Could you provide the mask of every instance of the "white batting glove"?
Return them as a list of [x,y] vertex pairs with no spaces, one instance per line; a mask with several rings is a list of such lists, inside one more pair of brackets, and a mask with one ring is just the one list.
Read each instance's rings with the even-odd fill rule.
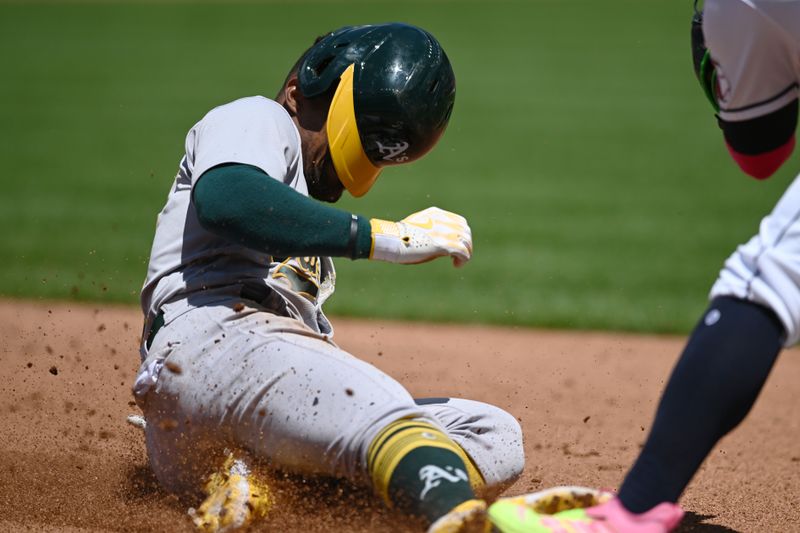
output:
[[465,218],[456,214],[435,207],[431,207],[411,215],[398,222],[393,222],[377,219],[371,219],[372,241],[371,259],[404,264],[414,264],[426,262],[439,257],[448,256],[452,257],[454,266],[459,267],[471,259],[472,251],[472,239],[471,230]]

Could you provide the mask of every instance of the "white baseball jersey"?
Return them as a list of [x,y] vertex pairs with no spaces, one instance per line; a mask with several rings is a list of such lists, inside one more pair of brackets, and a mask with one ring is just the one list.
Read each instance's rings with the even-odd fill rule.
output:
[[[148,325],[162,311],[165,323],[141,350],[143,359],[133,391],[146,419],[146,437],[149,462],[162,485],[173,491],[195,493],[214,465],[216,454],[226,448],[246,449],[258,459],[294,472],[342,476],[368,485],[367,450],[380,429],[401,418],[420,418],[440,427],[471,457],[489,487],[506,487],[518,477],[524,464],[521,430],[513,416],[494,406],[466,400],[440,399],[419,406],[404,387],[386,374],[338,348],[331,340],[332,330],[320,307],[334,289],[335,274],[330,258],[290,258],[282,261],[216,236],[200,227],[191,197],[192,188],[205,171],[223,163],[240,163],[254,166],[301,193],[307,195],[299,133],[287,112],[278,103],[259,96],[241,99],[212,110],[190,130],[186,140],[186,153],[158,221],[142,303]],[[256,283],[269,296],[257,302],[241,289]]]
[[170,306],[171,316],[165,316],[167,321],[192,307],[191,300],[179,297],[214,289],[235,288],[248,283],[266,284],[273,289],[273,302],[267,305],[276,313],[299,319],[316,332],[331,335],[332,329],[322,310],[322,304],[334,291],[335,273],[331,259],[323,257],[277,259],[210,233],[199,224],[191,197],[191,192],[199,177],[209,169],[224,163],[236,163],[252,165],[304,195],[308,195],[304,173],[299,132],[285,109],[275,101],[259,96],[240,99],[213,109],[189,131],[185,143],[185,152],[165,206],[159,215],[146,279],[141,296],[141,303],[148,325],[166,302],[178,299],[187,303],[183,306]]
[[706,0],[703,11],[703,29],[705,41],[715,65],[719,87],[717,96],[720,109],[719,115],[723,120],[733,122],[753,119],[780,109],[798,97],[798,81],[800,77],[800,0]]
[[[798,98],[798,81],[800,77],[800,0],[705,0],[703,31],[718,77],[719,117],[726,122],[742,122],[764,117],[784,108]],[[756,302],[774,311],[786,329],[786,346],[800,342],[800,217],[800,177],[797,177],[770,214],[763,218],[758,233],[729,257],[711,290],[710,297],[732,296]],[[757,129],[757,137],[763,137],[772,130]]]

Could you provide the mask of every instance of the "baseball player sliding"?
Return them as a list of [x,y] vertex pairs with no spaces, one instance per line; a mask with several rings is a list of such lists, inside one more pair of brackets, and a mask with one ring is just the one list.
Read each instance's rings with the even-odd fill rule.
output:
[[[762,220],[757,234],[730,255],[711,290],[711,303],[691,335],[663,393],[648,439],[621,487],[618,497],[601,506],[549,516],[535,513],[524,501],[504,501],[491,508],[492,517],[500,524],[509,516],[520,533],[565,530],[643,533],[668,531],[676,526],[683,514],[675,503],[718,440],[736,427],[750,411],[783,347],[797,344],[800,336],[800,176],[795,179],[771,213]],[[768,178],[787,160],[794,148],[798,111],[798,85],[800,81],[800,0],[706,0],[703,12],[696,11],[692,26],[692,43],[695,71],[705,93],[714,107],[729,153],[744,172],[758,179]]]
[[211,531],[231,530],[266,514],[272,502],[267,484],[253,470],[254,461],[294,473],[338,476],[371,486],[389,505],[427,521],[431,531],[459,531],[476,524],[486,528],[486,502],[475,497],[477,487],[506,487],[518,477],[524,465],[521,431],[514,417],[494,406],[459,398],[416,400],[394,379],[337,347],[322,306],[334,291],[335,273],[331,256],[412,264],[449,256],[457,267],[471,260],[473,239],[465,218],[432,206],[397,222],[364,217],[321,204],[338,200],[345,189],[358,198],[370,190],[383,167],[417,160],[434,146],[446,128],[454,104],[455,81],[449,60],[434,36],[404,23],[342,28],[319,39],[294,65],[274,101],[260,96],[243,98],[213,109],[189,131],[178,172],[158,221],[141,302],[146,317],[141,352],[143,361],[133,389],[146,420],[146,443],[150,464],[162,486],[177,493],[205,492],[205,501],[191,515],[200,529]]

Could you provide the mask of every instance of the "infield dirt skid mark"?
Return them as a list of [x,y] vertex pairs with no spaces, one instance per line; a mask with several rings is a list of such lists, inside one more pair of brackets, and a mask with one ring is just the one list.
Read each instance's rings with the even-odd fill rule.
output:
[[[147,466],[142,431],[126,423],[127,414],[137,413],[130,390],[139,362],[137,339],[141,319],[138,308],[0,300],[0,411],[0,530],[75,531],[193,531],[185,510],[198,502],[183,501],[162,492]],[[684,337],[662,337],[354,320],[335,318],[336,340],[343,347],[401,380],[416,397],[452,395],[490,402],[508,410],[521,421],[525,435],[526,471],[509,493],[527,492],[561,484],[617,487],[644,440],[662,387],[684,343]],[[799,531],[800,507],[788,503],[800,493],[800,419],[796,415],[800,400],[800,352],[793,349],[782,354],[755,408],[739,429],[719,444],[690,487],[682,502],[690,513],[684,531]],[[289,504],[258,530],[273,531],[303,527],[307,531],[394,531],[402,520],[383,509],[368,492],[328,480],[318,487],[287,478],[276,488]]]

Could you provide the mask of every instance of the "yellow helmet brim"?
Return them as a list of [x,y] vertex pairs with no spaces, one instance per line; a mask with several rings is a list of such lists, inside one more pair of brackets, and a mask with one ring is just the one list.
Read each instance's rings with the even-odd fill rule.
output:
[[381,170],[370,161],[363,148],[357,126],[354,107],[353,80],[355,64],[351,64],[341,75],[340,81],[331,103],[326,126],[329,148],[329,152],[339,179],[348,191],[355,197],[360,197],[367,193],[374,184]]

